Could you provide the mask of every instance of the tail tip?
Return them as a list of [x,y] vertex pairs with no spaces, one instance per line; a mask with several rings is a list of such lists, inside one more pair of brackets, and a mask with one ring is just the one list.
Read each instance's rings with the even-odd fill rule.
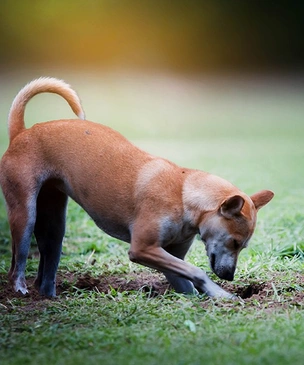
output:
[[85,113],[82,109],[77,115],[81,120],[85,120],[85,118],[86,120]]

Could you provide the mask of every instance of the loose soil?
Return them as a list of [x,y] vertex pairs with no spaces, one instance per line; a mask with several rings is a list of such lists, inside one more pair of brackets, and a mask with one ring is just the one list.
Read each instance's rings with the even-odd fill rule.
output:
[[[107,294],[111,294],[115,291],[129,293],[140,292],[144,293],[149,297],[161,296],[172,291],[172,289],[162,274],[143,271],[142,272],[120,275],[114,275],[94,277],[87,273],[83,275],[77,275],[74,273],[58,273],[57,278],[57,297],[51,300],[61,301],[65,299],[68,293],[80,291],[94,291]],[[304,309],[304,276],[299,273],[295,273],[292,283],[284,281],[284,273],[272,275],[272,281],[266,282],[248,282],[241,285],[224,282],[218,283],[226,290],[236,294],[239,298],[241,303],[247,307],[252,307],[269,310],[275,310],[281,308],[299,307]],[[37,291],[33,286],[34,278],[27,278],[27,284],[30,292],[24,296],[19,293],[15,293],[12,289],[5,274],[0,275],[0,312],[10,310],[17,305],[10,305],[16,297],[22,300],[21,310],[27,311],[47,306],[50,300],[40,296]],[[227,301],[213,300],[203,296],[201,306],[208,308],[209,304],[224,305],[229,305]]]

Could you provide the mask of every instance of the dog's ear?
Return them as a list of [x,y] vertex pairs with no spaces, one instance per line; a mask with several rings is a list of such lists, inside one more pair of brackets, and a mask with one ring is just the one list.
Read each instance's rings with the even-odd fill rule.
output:
[[220,208],[220,212],[223,216],[227,218],[231,218],[239,214],[241,214],[240,213],[245,201],[241,196],[237,195],[233,196],[228,199],[223,203],[222,204]]
[[264,206],[273,198],[274,194],[272,191],[267,190],[263,190],[261,191],[256,193],[250,197],[254,204],[257,210],[258,210]]

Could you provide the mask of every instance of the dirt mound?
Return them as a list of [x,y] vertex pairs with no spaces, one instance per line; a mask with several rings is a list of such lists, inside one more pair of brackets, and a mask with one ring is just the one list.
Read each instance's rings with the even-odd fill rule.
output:
[[115,275],[99,277],[93,277],[88,274],[83,275],[77,278],[76,282],[74,287],[79,289],[94,290],[105,293],[109,293],[112,289],[113,290],[121,292],[136,291],[141,291],[145,292],[150,293],[150,296],[155,296],[164,294],[170,287],[168,283],[161,275],[157,274],[141,273],[136,274],[123,276]]
[[[108,294],[115,292],[129,292],[140,291],[152,297],[163,295],[172,289],[162,274],[143,271],[141,272],[119,275],[109,275],[95,277],[88,273],[81,275],[77,275],[74,273],[59,273],[57,277],[57,296],[55,300],[63,300],[68,292],[76,292],[79,290],[95,291]],[[304,276],[297,272],[293,279],[293,283],[284,282],[284,276],[276,275],[272,277],[272,281],[266,282],[255,282],[245,283],[241,285],[236,285],[226,282],[219,284],[226,290],[234,293],[248,304],[260,303],[262,307],[270,309],[285,306],[297,306],[304,307]],[[27,281],[29,293],[23,296],[19,293],[15,293],[8,281],[6,275],[2,274],[0,277],[0,308],[7,308],[7,304],[14,298],[22,298],[24,305],[21,307],[25,310],[37,309],[41,306],[45,306],[48,299],[40,296],[33,286],[34,278],[29,278]],[[207,297],[202,303],[208,303]]]

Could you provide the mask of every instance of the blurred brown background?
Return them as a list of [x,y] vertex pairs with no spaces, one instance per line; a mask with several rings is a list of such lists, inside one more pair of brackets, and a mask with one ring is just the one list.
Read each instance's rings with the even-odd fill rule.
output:
[[304,1],[239,1],[217,0],[210,1],[180,0],[125,0],[80,0],[68,1],[52,0],[1,0],[0,11],[0,60],[2,72],[44,65],[80,69],[92,68],[100,70],[111,68],[130,68],[150,70],[168,70],[176,72],[190,73],[243,72],[270,72],[301,71],[303,67],[304,51]]

